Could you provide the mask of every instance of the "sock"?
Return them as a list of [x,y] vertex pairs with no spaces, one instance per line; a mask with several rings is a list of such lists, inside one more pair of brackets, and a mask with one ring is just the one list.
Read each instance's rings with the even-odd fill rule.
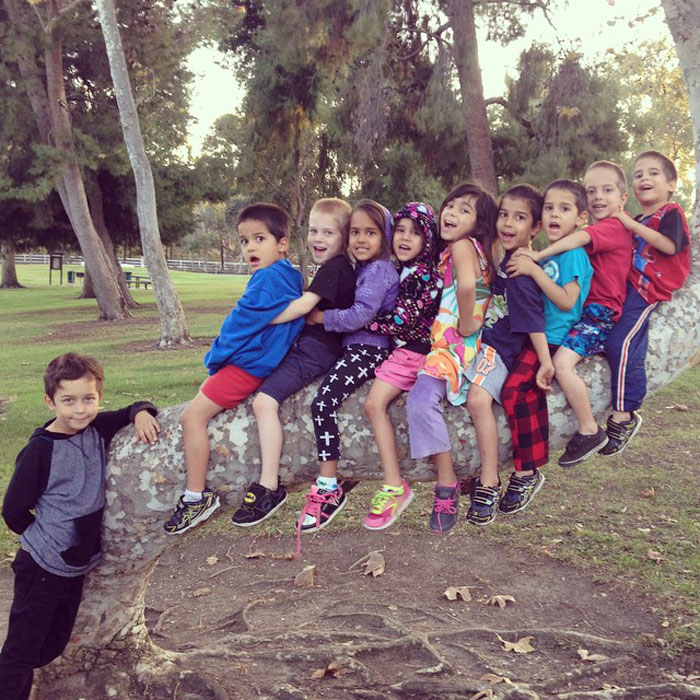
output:
[[328,477],[318,476],[316,480],[316,486],[321,489],[328,491],[335,490],[338,488],[337,478],[333,477]]
[[190,491],[189,489],[185,489],[183,496],[184,502],[193,502],[201,500],[204,494],[201,492]]

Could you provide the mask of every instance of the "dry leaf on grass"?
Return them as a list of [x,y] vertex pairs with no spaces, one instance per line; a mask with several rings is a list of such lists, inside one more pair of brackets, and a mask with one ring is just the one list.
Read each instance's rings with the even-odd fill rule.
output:
[[677,404],[673,404],[673,409],[676,410],[680,412],[685,412],[689,411],[689,407],[683,404],[679,404],[675,403]]
[[321,679],[328,675],[331,675],[336,678],[355,672],[361,665],[355,660],[346,656],[341,656],[330,662],[326,668],[318,669],[311,674],[311,679]]
[[443,593],[444,597],[451,601],[455,600],[459,597],[465,602],[470,602],[472,599],[469,586],[451,586],[446,589]]
[[212,566],[216,564],[219,560],[218,556],[215,555],[211,555],[213,556],[207,557],[206,562],[209,566]]
[[308,565],[297,574],[294,579],[294,587],[312,587],[317,573],[315,565]]
[[535,649],[530,643],[534,636],[527,636],[517,640],[517,642],[511,642],[503,639],[500,635],[496,635],[503,645],[503,651],[507,652],[512,651],[516,653],[530,653],[535,651]]
[[587,649],[580,648],[577,651],[578,656],[584,661],[598,662],[608,660],[609,658],[608,656],[600,654],[590,654]]
[[515,598],[511,595],[495,595],[491,597],[484,600],[486,604],[494,606],[498,605],[501,609],[505,608],[508,602],[516,603]]
[[266,555],[264,551],[258,550],[256,551],[248,552],[243,555],[245,559],[252,559],[265,558]]
[[655,489],[652,487],[647,490],[641,493],[640,496],[641,498],[650,499],[654,497],[655,495]]
[[382,553],[377,550],[373,550],[350,566],[349,570],[353,570],[360,567],[364,567],[363,574],[364,575],[372,574],[374,578],[385,573],[386,567],[385,559]]
[[199,597],[211,594],[211,589],[207,587],[197,589],[191,593],[192,597]]
[[665,560],[665,559],[661,553],[650,548],[647,552],[647,558],[657,563],[660,563]]

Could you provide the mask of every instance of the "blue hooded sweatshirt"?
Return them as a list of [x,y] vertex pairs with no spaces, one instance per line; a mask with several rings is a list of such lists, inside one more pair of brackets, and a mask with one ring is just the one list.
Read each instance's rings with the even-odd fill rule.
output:
[[203,361],[211,376],[227,365],[233,365],[254,376],[264,378],[276,369],[304,324],[303,317],[283,324],[270,325],[271,321],[285,309],[291,301],[302,295],[303,278],[300,272],[294,268],[288,260],[284,259],[255,272],[248,283],[243,295],[224,321],[218,336]]

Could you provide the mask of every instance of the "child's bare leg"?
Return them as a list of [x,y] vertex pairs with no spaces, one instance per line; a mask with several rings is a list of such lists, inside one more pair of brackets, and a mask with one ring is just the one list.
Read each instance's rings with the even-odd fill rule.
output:
[[497,487],[499,483],[498,470],[498,441],[497,424],[492,408],[493,398],[489,392],[477,385],[471,385],[467,400],[467,406],[475,427],[477,446],[480,454],[481,462],[480,480],[482,485],[492,487]]
[[432,459],[436,469],[437,475],[437,486],[454,486],[457,480],[456,474],[454,470],[452,455],[451,451],[444,452],[433,455]]
[[179,419],[183,429],[183,437],[185,457],[187,470],[187,487],[188,491],[201,492],[206,489],[206,476],[210,454],[210,445],[207,427],[210,420],[224,409],[209,399],[200,391],[188,405]]
[[588,390],[584,381],[578,375],[575,370],[576,365],[583,358],[572,350],[561,346],[556,352],[553,358],[555,369],[555,377],[559,383],[577,419],[580,433],[584,435],[595,435],[598,431],[599,427],[592,413]]
[[283,442],[283,432],[279,414],[279,402],[268,394],[258,393],[253,402],[253,409],[256,417],[262,461],[261,472],[259,483],[263,486],[273,491],[277,489]]
[[338,460],[331,460],[327,461],[319,461],[318,464],[319,464],[320,476],[326,478],[337,478]]
[[394,427],[388,414],[388,405],[402,393],[400,389],[380,379],[375,379],[364,405],[365,412],[371,422],[384,474],[384,484],[398,487],[402,486]]

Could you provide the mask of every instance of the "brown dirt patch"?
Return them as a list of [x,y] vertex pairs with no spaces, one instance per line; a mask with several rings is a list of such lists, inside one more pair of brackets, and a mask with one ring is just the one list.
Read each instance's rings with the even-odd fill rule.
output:
[[[147,617],[155,641],[164,648],[182,651],[198,650],[195,668],[214,682],[227,698],[423,698],[468,697],[490,686],[494,694],[480,697],[557,697],[563,692],[600,690],[605,683],[625,687],[653,684],[657,690],[633,697],[682,697],[664,692],[662,687],[697,668],[697,657],[669,660],[658,643],[663,631],[649,601],[634,595],[612,581],[594,580],[588,573],[544,557],[535,558],[521,551],[488,546],[462,536],[437,538],[426,533],[324,532],[315,537],[304,537],[301,560],[274,559],[292,550],[295,544],[291,536],[261,539],[207,535],[187,540],[161,557],[147,597]],[[347,569],[371,550],[380,550],[386,560],[386,573],[375,578]],[[511,642],[530,635],[534,653],[506,653],[496,634]],[[313,588],[294,587],[294,575],[312,563],[318,572]],[[442,595],[447,586],[470,586],[472,602],[448,601]],[[488,673],[507,678],[534,695],[507,695],[516,688],[504,681],[493,686],[480,679]],[[201,655],[201,650],[214,643],[231,650],[227,660]],[[498,594],[516,598],[503,609],[483,602]],[[341,669],[314,680],[313,673],[328,668],[335,658]],[[597,661],[582,661],[578,649],[608,657]],[[264,552],[265,558],[245,558],[250,551]]]

